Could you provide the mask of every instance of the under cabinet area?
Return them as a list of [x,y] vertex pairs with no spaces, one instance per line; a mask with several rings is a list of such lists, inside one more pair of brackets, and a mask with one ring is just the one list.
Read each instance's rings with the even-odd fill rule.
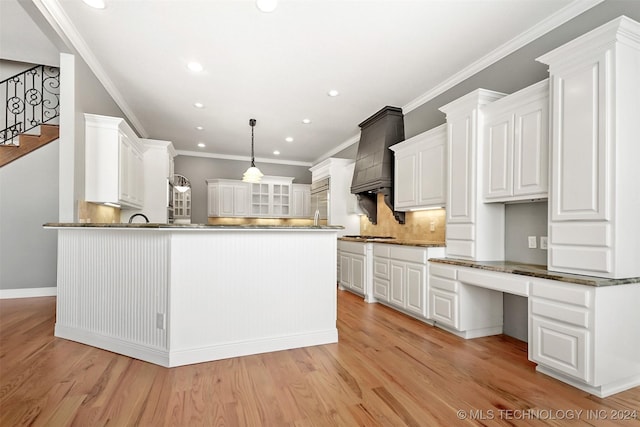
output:
[[85,114],[85,165],[85,201],[100,203],[110,203],[132,208],[142,208],[144,204],[144,166],[143,155],[144,149],[135,133],[123,119],[119,118],[89,114]]

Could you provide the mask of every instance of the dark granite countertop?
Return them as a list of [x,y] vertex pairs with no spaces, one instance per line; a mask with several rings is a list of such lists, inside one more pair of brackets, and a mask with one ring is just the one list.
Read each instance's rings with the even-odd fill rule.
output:
[[615,279],[592,276],[581,275],[550,271],[543,265],[528,264],[506,261],[474,261],[451,258],[432,258],[428,261],[458,266],[476,268],[491,271],[515,274],[532,277],[598,287],[628,284],[640,283],[640,277],[636,277],[619,279]]
[[300,230],[336,230],[343,229],[343,226],[334,226],[330,225],[316,226],[298,226],[276,225],[252,225],[254,224],[240,225],[200,224],[175,224],[153,223],[46,223],[43,227],[52,228],[112,228],[135,229],[159,229],[176,230],[197,229],[204,230],[221,229],[256,230],[260,229],[271,230],[289,230],[293,229]]
[[389,238],[367,238],[347,237],[343,236],[338,238],[339,240],[346,241],[358,242],[367,243],[378,243],[398,245],[408,246],[425,247],[445,247],[445,242],[437,242],[422,240],[413,240]]

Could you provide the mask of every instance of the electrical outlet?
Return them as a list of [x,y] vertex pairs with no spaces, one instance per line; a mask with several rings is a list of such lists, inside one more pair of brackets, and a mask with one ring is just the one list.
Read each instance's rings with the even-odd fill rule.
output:
[[533,249],[537,248],[537,240],[536,236],[528,236],[528,248]]
[[156,316],[156,325],[157,329],[164,330],[165,330],[166,327],[165,322],[165,314],[163,313],[157,313]]
[[540,239],[540,249],[545,250],[549,249],[548,248],[548,237],[546,236],[541,236]]
[[436,223],[435,221],[431,221],[430,226],[430,231],[433,232],[435,231],[436,227]]

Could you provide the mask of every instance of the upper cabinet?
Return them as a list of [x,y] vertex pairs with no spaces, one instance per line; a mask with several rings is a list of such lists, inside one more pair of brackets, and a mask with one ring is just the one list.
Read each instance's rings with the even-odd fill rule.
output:
[[291,213],[291,217],[302,218],[308,218],[312,216],[311,209],[311,199],[310,184],[292,184],[292,194]]
[[394,152],[394,205],[396,210],[405,211],[425,208],[446,206],[446,172],[447,168],[446,125],[442,125],[423,133],[422,133],[390,147]]
[[124,207],[139,208],[144,207],[144,166],[143,155],[144,149],[135,133],[123,119],[119,118],[89,114],[85,114],[85,200],[90,202],[103,203],[107,202],[120,205]]
[[251,216],[249,207],[250,195],[250,184],[238,180],[216,179],[207,179],[208,198],[208,217],[246,217]]
[[483,89],[478,89],[440,108],[446,114],[447,124],[447,214],[446,237],[447,256],[476,260],[495,260],[504,259],[504,206],[497,204],[485,204],[481,198],[482,189],[478,187],[482,181],[481,172],[482,166],[479,162],[483,136],[482,128],[483,118],[483,106],[502,98],[504,94]]
[[260,183],[251,184],[251,200],[250,204],[251,212],[251,216],[262,217],[287,217],[291,216],[292,177],[263,176]]
[[615,278],[634,277],[640,276],[640,263],[638,259],[638,240],[640,236],[638,174],[640,159],[640,145],[637,140],[640,133],[640,74],[637,69],[640,62],[640,23],[625,17],[620,17],[542,56],[537,60],[549,65],[551,84],[551,169],[548,266],[550,270]]
[[523,200],[548,198],[548,158],[549,134],[548,121],[549,85],[547,79],[494,102],[483,107],[484,118],[483,179],[483,195],[486,202],[507,202]]

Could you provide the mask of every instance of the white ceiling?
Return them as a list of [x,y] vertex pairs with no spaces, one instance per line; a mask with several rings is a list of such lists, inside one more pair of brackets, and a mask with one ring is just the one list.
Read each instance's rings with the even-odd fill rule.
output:
[[[476,63],[509,41],[546,21],[569,4],[571,0],[412,0],[281,0],[277,9],[269,15],[258,11],[252,0],[108,0],[105,10],[92,9],[79,0],[40,0],[62,6],[61,10],[93,55],[87,62],[114,86],[115,96],[142,136],[173,141],[177,150],[247,157],[250,149],[250,118],[258,119],[255,130],[256,156],[259,160],[276,159],[299,162],[313,162],[358,139],[359,123],[386,105],[409,107],[417,105],[415,100],[438,87],[451,76]],[[204,71],[197,74],[186,69],[187,62],[194,60],[204,65]],[[341,91],[338,97],[326,96],[329,89]],[[205,109],[193,108],[194,102],[203,102]],[[199,141],[207,144],[204,150],[195,146]],[[302,124],[302,118],[311,118],[312,124]]]

